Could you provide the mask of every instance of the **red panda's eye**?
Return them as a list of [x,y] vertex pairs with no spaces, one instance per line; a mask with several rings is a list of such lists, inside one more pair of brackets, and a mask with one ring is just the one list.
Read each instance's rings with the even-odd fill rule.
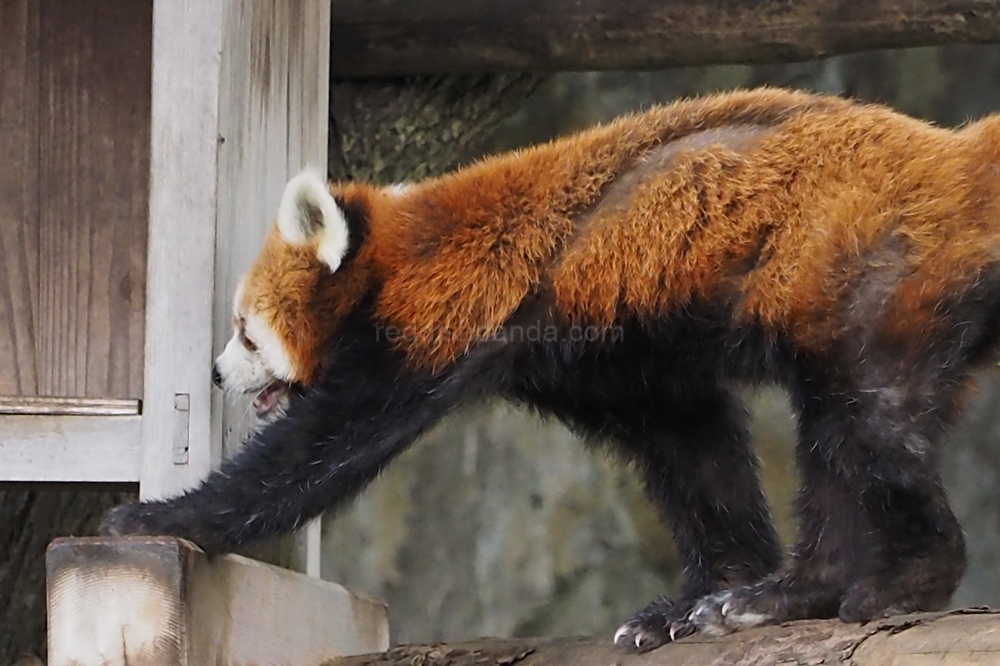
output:
[[243,331],[240,331],[240,339],[242,343],[247,350],[251,352],[256,352],[258,348],[245,334]]

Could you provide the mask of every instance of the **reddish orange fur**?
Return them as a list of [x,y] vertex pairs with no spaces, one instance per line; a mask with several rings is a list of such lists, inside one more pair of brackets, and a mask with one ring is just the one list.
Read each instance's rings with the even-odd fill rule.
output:
[[[1000,121],[989,119],[955,131],[936,128],[881,107],[857,105],[841,99],[762,88],[679,102],[540,146],[489,159],[394,195],[360,183],[336,187],[336,194],[368,211],[371,233],[357,256],[314,290],[322,269],[311,248],[291,248],[272,231],[246,281],[245,305],[267,316],[279,335],[291,344],[302,379],[312,378],[320,343],[372,285],[378,285],[377,313],[384,323],[414,334],[398,340],[414,364],[439,368],[451,362],[476,340],[497,330],[532,292],[547,289],[558,312],[578,323],[607,325],[628,314],[642,319],[667,314],[694,299],[727,298],[737,304],[737,315],[785,333],[802,349],[819,349],[842,335],[851,309],[847,294],[868,279],[873,289],[884,288],[893,313],[881,322],[886,335],[934,329],[941,294],[966,289],[986,263],[1000,256],[997,212]],[[721,140],[700,132],[720,128]]]

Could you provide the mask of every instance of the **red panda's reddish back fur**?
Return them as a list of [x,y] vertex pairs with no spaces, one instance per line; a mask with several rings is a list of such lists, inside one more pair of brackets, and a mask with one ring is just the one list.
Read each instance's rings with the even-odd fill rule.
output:
[[[896,612],[935,611],[946,607],[966,568],[964,537],[941,485],[937,449],[976,367],[995,359],[1000,343],[1000,115],[957,130],[939,129],[879,107],[799,93],[757,90],[681,102],[534,148],[488,159],[452,174],[399,189],[350,184],[329,188],[316,174],[302,173],[286,185],[275,227],[242,284],[233,337],[212,370],[219,387],[259,392],[255,401],[269,415],[279,394],[287,399],[287,412],[260,432],[203,485],[180,497],[118,508],[103,522],[105,534],[175,534],[216,553],[292,529],[350,500],[410,445],[459,405],[496,396],[558,419],[588,440],[610,444],[643,475],[650,496],[668,520],[686,573],[678,597],[658,599],[626,620],[614,642],[647,650],[699,631],[716,634],[762,624],[816,618],[868,621]],[[797,541],[786,564],[760,485],[737,383],[773,382],[787,390],[798,421],[796,463],[802,473]],[[626,335],[582,343],[570,327],[614,325]],[[537,340],[505,335],[538,322],[556,335]],[[479,344],[499,329],[505,337]]]
[[894,317],[884,318],[887,335],[894,326],[934,328],[934,304],[943,292],[962,289],[988,261],[998,258],[995,157],[1000,150],[989,120],[958,131],[939,129],[880,107],[859,105],[838,98],[764,89],[679,102],[537,147],[487,159],[452,174],[419,183],[398,194],[356,183],[334,188],[339,197],[367,213],[370,233],[354,260],[326,280],[318,297],[308,279],[289,278],[305,260],[301,248],[284,248],[274,233],[246,282],[278,291],[290,319],[273,325],[297,343],[303,368],[314,364],[319,343],[371,285],[378,284],[377,313],[384,322],[409,333],[398,339],[415,365],[443,368],[478,338],[498,330],[530,294],[543,287],[550,292],[555,310],[572,321],[608,326],[621,316],[656,317],[696,299],[730,298],[739,315],[788,334],[803,348],[824,346],[838,335],[843,296],[872,269],[892,273]]

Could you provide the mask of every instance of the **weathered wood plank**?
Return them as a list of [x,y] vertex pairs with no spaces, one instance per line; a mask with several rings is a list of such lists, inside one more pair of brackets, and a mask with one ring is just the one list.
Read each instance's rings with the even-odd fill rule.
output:
[[797,60],[868,49],[963,42],[972,43],[1000,41],[1000,0],[801,0],[794,2],[779,0],[670,0],[466,0],[460,3],[453,0],[336,0],[331,35],[333,75],[346,78],[410,74],[474,72],[502,70],[591,70],[646,69],[728,62],[762,62]]
[[0,415],[20,414],[25,415],[47,415],[52,416],[67,415],[114,416],[138,415],[140,411],[140,401],[132,399],[67,398],[36,397],[32,396],[10,397],[0,396]]
[[139,452],[140,416],[90,416],[68,415],[52,416],[30,415],[4,415],[0,420],[0,482],[83,482],[136,483],[139,479]]
[[[329,0],[277,3],[262,0],[156,0],[154,6],[153,117],[148,329],[159,333],[147,345],[141,494],[145,499],[172,495],[192,486],[226,455],[234,452],[245,435],[249,401],[227,404],[220,392],[211,390],[211,362],[230,334],[230,303],[237,278],[256,254],[289,175],[306,164],[325,165],[327,120]],[[178,433],[186,429],[188,448],[178,451]],[[190,407],[182,414],[174,413],[178,398]]]
[[34,336],[38,269],[38,232],[37,223],[38,183],[39,25],[39,0],[0,0],[0,95],[0,255],[3,259],[0,270],[0,395],[33,395],[38,389]]
[[[286,182],[307,165],[325,171],[327,162],[330,0],[305,0],[293,3],[276,3],[265,0],[235,0],[228,4],[224,15],[220,89],[218,200],[213,351],[219,354],[231,334],[231,301],[238,281],[260,249],[266,231],[272,220]],[[221,432],[224,456],[233,455],[245,439],[252,421],[249,396],[231,401],[215,393],[213,432]],[[256,552],[257,556],[319,576],[319,521],[315,521],[287,545],[286,552]]]
[[[214,353],[219,353],[231,336],[232,300],[238,281],[260,249],[266,231],[274,217],[286,182],[307,165],[326,171],[328,124],[328,102],[329,0],[306,0],[294,3],[276,3],[265,0],[235,0],[228,5],[223,31],[223,55],[221,64],[218,169],[219,193],[215,266]],[[250,397],[235,401],[218,401],[225,455],[235,453],[248,432]]]
[[780,666],[814,664],[853,666],[983,666],[1000,663],[1000,614],[971,611],[952,614],[925,614],[896,617],[863,625],[843,623],[837,620],[800,622],[745,631],[719,638],[693,636],[644,654],[635,654],[614,646],[609,637],[586,638],[485,640],[448,644],[399,646],[384,653],[340,658],[331,661],[325,666],[407,666],[418,663],[427,666],[475,666],[481,664],[516,664],[520,666],[606,666],[611,663],[620,666]]
[[[152,334],[146,345],[143,405],[142,454],[140,493],[144,499],[172,495],[194,485],[219,462],[221,451],[210,431],[212,318],[215,239],[221,23],[223,0],[153,0],[153,36],[149,242],[146,327]],[[183,424],[175,412],[176,396],[186,396],[191,409],[184,415],[190,444],[185,456],[175,457],[175,430]]]
[[339,586],[233,555],[211,559],[185,542],[172,539],[60,539],[51,544],[47,557],[49,644],[49,666],[123,666],[140,663],[146,666],[173,666],[177,664],[225,666],[314,666],[335,657],[387,649],[388,629],[385,605],[350,593]]
[[40,91],[38,250],[39,275],[36,332],[39,395],[133,398],[141,397],[148,174],[151,0],[117,0],[99,3],[70,0],[40,0],[40,72],[35,84]]

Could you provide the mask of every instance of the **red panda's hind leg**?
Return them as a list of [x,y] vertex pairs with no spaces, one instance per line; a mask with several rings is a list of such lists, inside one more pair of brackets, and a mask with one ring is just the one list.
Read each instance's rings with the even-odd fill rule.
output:
[[[703,597],[695,604],[690,618],[700,632],[716,635],[760,625],[804,619],[837,617],[857,623],[893,614],[939,610],[948,603],[965,570],[965,551],[961,528],[948,505],[938,472],[936,446],[953,403],[948,396],[959,382],[956,376],[944,377],[938,368],[959,369],[963,363],[927,364],[923,370],[905,364],[881,348],[854,365],[852,377],[812,373],[796,398],[800,408],[800,436],[797,457],[803,480],[799,501],[799,535],[788,570],[760,581]],[[851,366],[827,361],[826,368]]]

